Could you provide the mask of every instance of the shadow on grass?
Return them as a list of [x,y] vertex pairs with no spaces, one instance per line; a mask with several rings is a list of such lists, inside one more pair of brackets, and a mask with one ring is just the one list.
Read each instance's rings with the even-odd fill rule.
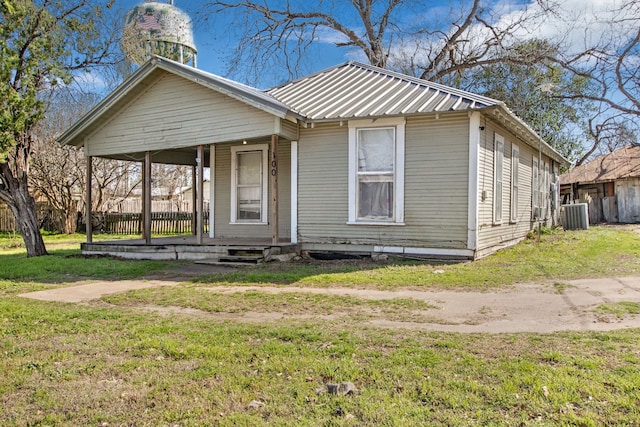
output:
[[130,279],[161,271],[170,267],[171,263],[156,261],[125,260],[107,257],[86,257],[81,255],[79,250],[50,250],[48,256],[28,257],[23,253],[0,254],[0,280],[19,282],[67,283],[90,279],[113,280]]

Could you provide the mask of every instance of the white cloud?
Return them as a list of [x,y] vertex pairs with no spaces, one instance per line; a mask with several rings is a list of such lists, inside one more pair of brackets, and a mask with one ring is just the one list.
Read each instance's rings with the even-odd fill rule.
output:
[[[506,45],[533,39],[545,39],[560,45],[563,53],[570,56],[596,46],[603,46],[612,51],[628,42],[629,38],[634,36],[640,24],[640,2],[615,0],[506,0],[494,3],[485,15],[491,25],[511,35],[503,39]],[[442,37],[426,36],[402,40],[392,46],[391,61],[399,65],[407,63],[407,58],[412,58],[414,63],[427,63],[443,46]],[[484,25],[476,24],[470,27],[462,38],[466,41],[457,47],[464,52],[481,51],[492,35]],[[554,3],[553,11],[549,12],[542,9],[540,3],[549,4]],[[423,21],[422,25],[428,28],[434,22],[432,17]],[[627,8],[621,11],[622,5],[630,4]],[[447,21],[440,20],[440,25]],[[450,14],[449,20],[455,16]]]
[[532,1],[521,10],[505,14],[497,21],[497,26],[504,28],[522,17],[530,21],[526,27],[519,28],[514,34],[516,39],[525,40],[533,37],[546,39],[562,43],[563,48],[570,53],[577,53],[596,45],[612,41],[623,44],[627,37],[634,34],[640,20],[640,10],[637,6],[629,8],[621,12],[620,9],[625,3],[619,0],[565,0],[556,2],[553,13],[543,13],[538,2]]
[[90,89],[95,92],[100,92],[104,90],[107,86],[107,84],[102,76],[98,72],[94,72],[78,71],[74,76],[74,80],[73,84],[79,85],[81,87]]

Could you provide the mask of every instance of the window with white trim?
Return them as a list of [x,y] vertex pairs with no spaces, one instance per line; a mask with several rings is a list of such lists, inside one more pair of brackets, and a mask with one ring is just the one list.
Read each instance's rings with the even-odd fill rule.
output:
[[532,183],[531,187],[532,195],[532,218],[536,220],[539,216],[539,164],[538,159],[534,157],[532,163]]
[[512,144],[511,167],[511,196],[510,217],[510,221],[513,223],[517,222],[518,214],[519,183],[519,163],[520,159],[519,154],[519,148],[516,144]]
[[549,164],[546,162],[544,162],[543,173],[544,173],[542,183],[540,190],[540,194],[544,213],[544,218],[548,218],[549,212]]
[[247,145],[231,147],[231,223],[258,223],[267,224],[268,178],[267,169],[268,147],[265,143],[258,145]]
[[404,120],[388,119],[380,119],[376,121],[349,121],[349,223],[360,224],[379,224],[402,223],[404,219]]
[[503,174],[504,142],[504,138],[500,135],[496,133],[494,136],[494,191],[493,195],[494,201],[494,223],[499,223],[502,221],[503,187]]

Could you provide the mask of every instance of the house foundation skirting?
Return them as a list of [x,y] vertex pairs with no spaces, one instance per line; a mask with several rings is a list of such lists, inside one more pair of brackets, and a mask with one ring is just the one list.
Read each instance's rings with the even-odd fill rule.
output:
[[81,244],[82,255],[91,256],[110,256],[127,259],[144,260],[188,260],[195,261],[212,260],[233,255],[248,254],[260,256],[260,261],[269,261],[273,259],[285,259],[287,255],[295,256],[299,251],[298,247],[289,243],[273,244],[269,242],[262,242],[253,240],[231,239],[204,239],[204,244],[194,243],[196,236],[191,236],[184,238],[164,238],[152,239],[152,243],[148,244],[143,240],[117,241],[85,243]]
[[300,243],[301,250],[309,252],[338,252],[360,254],[364,256],[369,255],[380,255],[385,254],[393,256],[402,256],[428,259],[449,260],[473,260],[475,257],[475,251],[467,249],[456,249],[420,247],[389,246],[373,245],[343,244],[328,244]]

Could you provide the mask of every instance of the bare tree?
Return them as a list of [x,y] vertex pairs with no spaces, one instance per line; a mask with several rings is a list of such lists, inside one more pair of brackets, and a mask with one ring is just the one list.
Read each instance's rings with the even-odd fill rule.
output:
[[371,64],[384,68],[393,68],[426,79],[437,80],[478,66],[507,61],[523,64],[533,64],[538,58],[519,55],[517,50],[510,49],[515,34],[538,15],[525,13],[506,22],[499,22],[499,14],[488,0],[473,0],[469,2],[452,2],[446,15],[430,19],[425,17],[425,12],[434,6],[441,6],[441,2],[408,0],[323,0],[312,2],[301,0],[282,1],[274,0],[259,1],[247,0],[216,0],[210,2],[203,13],[206,18],[228,13],[240,32],[240,40],[230,59],[230,72],[243,71],[254,84],[275,60],[287,69],[291,77],[295,77],[305,56],[319,41],[331,41],[335,46],[351,50],[352,54],[359,55]]
[[141,169],[139,163],[134,162],[111,160],[112,159],[94,158],[92,179],[94,196],[92,203],[91,211],[105,212],[114,210],[121,202],[131,197],[135,191],[141,184]]
[[4,201],[12,211],[24,240],[28,256],[39,256],[47,253],[39,228],[34,201],[28,186],[32,157],[36,137],[33,130],[43,117],[47,105],[43,96],[58,84],[68,84],[73,78],[73,73],[109,61],[117,31],[104,25],[104,6],[111,7],[110,0],[102,5],[86,0],[60,1],[38,0],[7,0],[0,3],[0,46],[2,53],[0,60],[0,75],[4,83],[0,86],[0,101],[2,106],[0,113],[0,200]]
[[[154,164],[152,170],[152,175],[153,185],[164,192],[166,200],[174,203],[179,203],[178,192],[180,189],[186,187],[191,184],[191,167],[189,166],[172,165],[164,164]],[[176,207],[181,206],[177,204]]]
[[631,116],[640,116],[640,69],[638,65],[638,57],[640,53],[640,0],[627,0],[618,7],[609,9],[606,14],[591,23],[591,27],[597,27],[602,31],[597,38],[585,44],[583,49],[566,51],[562,57],[558,59],[558,63],[579,78],[588,80],[597,86],[599,90],[586,94],[578,92],[570,95],[574,98],[586,98],[604,104],[609,108]]
[[589,145],[584,153],[576,162],[576,166],[580,165],[595,156],[612,152],[622,147],[638,144],[638,134],[639,130],[636,121],[630,119],[629,115],[621,113],[614,114],[607,112],[603,118],[597,115],[589,119],[587,128]]

